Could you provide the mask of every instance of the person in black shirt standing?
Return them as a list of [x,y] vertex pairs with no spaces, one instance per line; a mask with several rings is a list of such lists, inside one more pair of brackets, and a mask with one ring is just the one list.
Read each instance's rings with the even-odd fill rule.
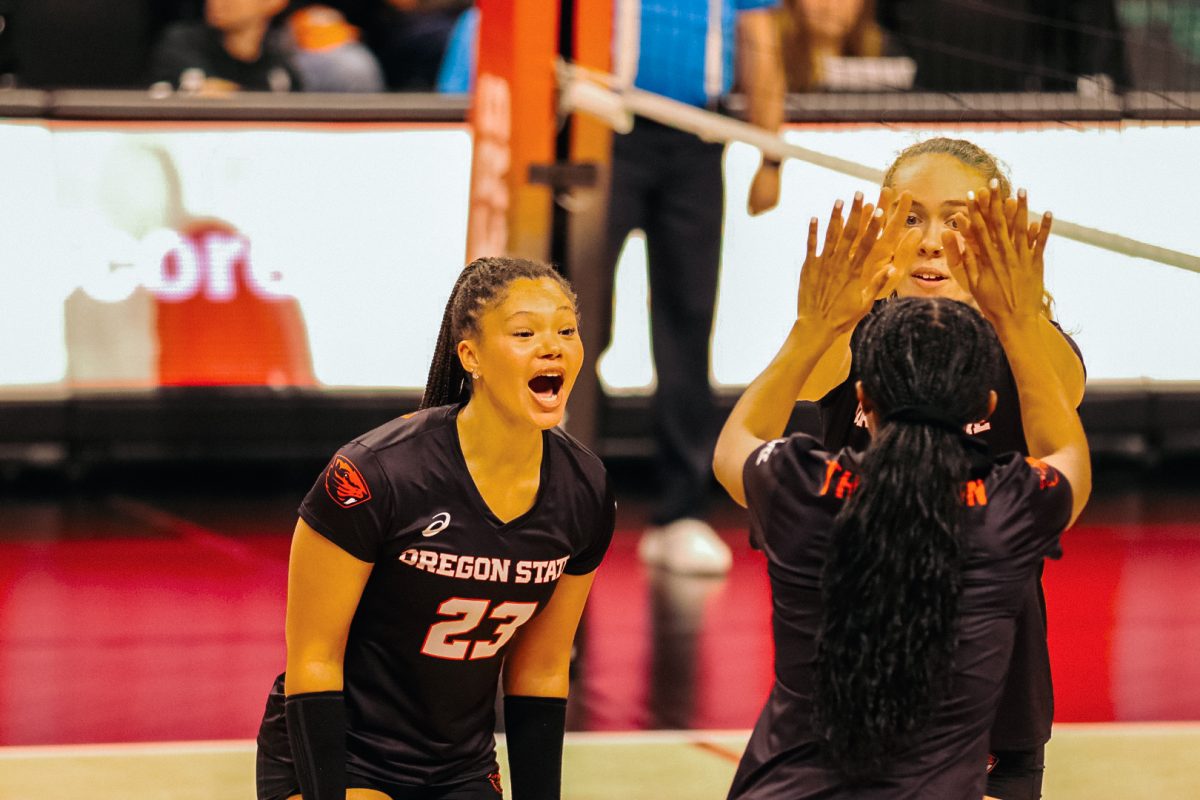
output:
[[520,259],[484,258],[471,263],[462,273],[448,303],[420,410],[385,424],[340,449],[301,505],[290,557],[287,620],[287,668],[270,693],[258,741],[258,799],[476,800],[499,797],[500,785],[493,736],[497,683],[503,672],[510,771],[516,800],[558,798],[570,652],[574,634],[596,570],[612,537],[615,504],[600,460],[557,427],[583,360],[573,291],[550,266]]
[[240,90],[284,92],[299,90],[299,79],[270,34],[271,21],[287,7],[287,0],[205,0],[203,21],[182,21],[168,27],[153,48],[149,58],[148,79],[153,84],[164,83],[186,92],[204,95],[223,95]]
[[[943,237],[955,238],[972,190],[989,183],[1004,205],[1005,229],[996,233],[998,253],[1014,253],[1015,213],[1027,200],[1011,197],[1009,182],[994,157],[969,141],[936,137],[917,143],[901,153],[884,176],[884,196],[907,190],[913,199],[904,224],[919,232],[917,257],[885,286],[885,296],[945,297],[978,305],[947,259],[958,251],[945,245]],[[1053,693],[1046,633],[1045,605],[1040,568],[1029,584],[1017,627],[1013,658],[991,735],[988,797],[1004,800],[1034,800],[1040,796],[1044,767],[1044,745],[1050,739],[1053,714]],[[859,375],[851,356],[850,332],[844,332],[824,356],[802,390],[800,400],[819,400],[824,446],[832,452],[846,446],[864,450],[869,440],[866,417],[854,388]],[[998,393],[997,409],[985,420],[972,421],[967,430],[987,444],[995,454],[1014,450],[1028,455],[1018,394],[1011,368],[1002,355],[990,383]],[[1042,301],[1037,325],[1055,375],[1063,384],[1074,409],[1081,403],[1084,389],[1084,367],[1078,346],[1052,319],[1048,294]],[[1026,230],[1027,241],[1045,243],[1040,231],[1051,222],[1048,217]],[[1040,262],[1043,250],[1033,252]]]
[[[1042,345],[1040,244],[1026,239],[1021,208],[1014,260],[968,257],[963,274],[991,326],[968,304],[940,297],[897,299],[864,322],[854,353],[860,379],[856,386],[872,439],[865,453],[847,448],[831,453],[804,433],[781,439],[794,399],[834,340],[858,326],[883,288],[912,262],[921,237],[912,230],[901,236],[912,198],[904,192],[882,236],[876,237],[884,212],[874,212],[861,239],[862,197],[855,200],[844,231],[837,205],[821,256],[816,255],[816,219],[810,223],[807,255],[801,274],[797,320],[777,357],[747,389],[721,431],[713,471],[735,500],[751,509],[753,539],[765,551],[772,588],[776,680],[732,783],[730,798],[980,798],[985,788],[989,730],[1004,685],[1017,617],[1028,585],[1043,557],[1059,556],[1059,534],[1074,522],[1090,494],[1088,451],[1080,420]],[[988,387],[998,356],[997,333],[1015,373],[1029,448],[1039,459],[1009,453],[991,459],[963,427],[993,410],[997,395]],[[976,240],[992,247],[978,204],[972,210],[972,229],[982,224]],[[981,212],[1000,218],[999,202]]]

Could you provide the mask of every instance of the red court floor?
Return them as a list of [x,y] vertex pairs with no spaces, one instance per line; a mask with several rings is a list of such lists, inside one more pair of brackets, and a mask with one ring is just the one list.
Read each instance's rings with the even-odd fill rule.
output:
[[[288,536],[297,492],[273,490],[267,498],[241,492],[26,492],[10,486],[0,491],[0,745],[249,738],[254,735],[267,689],[284,660],[282,628]],[[1137,473],[1100,478],[1092,505],[1065,543],[1065,558],[1045,571],[1059,721],[1200,720],[1200,489],[1193,480],[1165,488]],[[713,517],[736,553],[733,571],[726,579],[671,578],[648,573],[635,558],[636,542],[645,511],[636,500],[623,505],[619,532],[598,578],[583,626],[569,719],[573,729],[750,728],[770,682],[769,597],[762,556],[747,547],[741,510],[719,504]]]

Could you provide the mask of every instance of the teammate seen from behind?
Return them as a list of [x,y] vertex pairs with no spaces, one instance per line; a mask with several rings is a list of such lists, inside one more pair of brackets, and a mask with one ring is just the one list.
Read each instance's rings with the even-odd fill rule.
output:
[[[1025,203],[1024,195],[1013,197],[1005,174],[993,156],[969,141],[940,137],[921,141],[901,152],[885,174],[882,204],[890,204],[896,192],[909,192],[913,200],[903,224],[919,232],[916,257],[892,276],[883,296],[952,298],[979,307],[964,279],[955,275],[956,236],[968,230],[964,216],[971,191],[988,183],[999,204],[990,210],[1001,215],[1003,225],[993,227],[992,242],[995,258],[1013,266],[1017,251],[1015,236],[1021,231],[1034,246],[1029,256],[1036,259],[1039,278],[1050,217],[1018,227],[1015,214]],[[1050,738],[1053,713],[1053,695],[1045,621],[1045,602],[1039,571],[1029,583],[1017,624],[1013,653],[1000,706],[991,733],[988,796],[1002,800],[1033,800],[1040,796],[1044,764],[1044,745]],[[825,449],[835,451],[847,446],[863,450],[869,441],[866,415],[854,389],[860,369],[850,350],[851,330],[840,335],[804,384],[800,399],[819,400]],[[1012,369],[1002,356],[990,381],[998,396],[996,410],[985,420],[972,420],[967,428],[997,454],[1015,450],[1029,456],[1020,401]],[[1084,367],[1077,345],[1052,319],[1050,299],[1038,282],[1043,297],[1036,320],[1038,334],[1051,365],[1051,373],[1063,385],[1072,408],[1078,408],[1084,392]],[[1027,274],[1010,268],[1011,276]]]
[[[735,776],[730,798],[979,798],[984,792],[990,727],[1004,684],[1018,611],[1042,558],[1059,556],[1059,534],[1077,518],[1090,492],[1088,449],[1073,403],[1044,350],[1040,320],[1042,296],[1040,251],[1045,239],[1029,242],[1021,206],[1013,259],[993,257],[1004,210],[985,196],[972,209],[972,232],[962,275],[987,320],[965,303],[938,297],[896,299],[866,320],[855,343],[856,387],[872,438],[865,452],[847,448],[831,453],[806,434],[780,439],[797,395],[828,348],[866,317],[879,293],[916,260],[922,237],[906,227],[913,199],[904,192],[879,236],[885,215],[856,199],[844,228],[838,203],[820,256],[816,252],[817,220],[811,222],[794,326],[777,356],[741,397],[723,428],[716,450],[713,470],[734,499],[751,509],[752,536],[765,552],[772,587],[776,680]],[[1013,452],[991,457],[963,426],[988,415],[997,401],[989,381],[999,357],[997,334],[1015,374],[1032,460]]]
[[611,540],[615,507],[600,460],[557,428],[583,360],[573,290],[550,266],[520,259],[482,258],[462,272],[447,305],[421,409],[366,433],[338,451],[301,506],[290,558],[286,628],[287,668],[270,693],[258,741],[258,799],[479,800],[501,796],[493,733],[498,679],[503,675],[510,772],[515,800],[558,799],[570,655],[573,637],[597,568]]

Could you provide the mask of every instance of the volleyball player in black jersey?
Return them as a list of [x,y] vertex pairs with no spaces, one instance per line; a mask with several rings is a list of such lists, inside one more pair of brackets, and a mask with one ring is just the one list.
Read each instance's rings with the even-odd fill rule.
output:
[[[916,144],[902,152],[884,175],[885,195],[907,190],[914,198],[905,223],[921,232],[916,259],[892,279],[885,292],[898,296],[946,297],[976,305],[968,289],[957,280],[947,257],[958,251],[945,247],[943,236],[954,237],[957,216],[965,212],[969,192],[990,183],[991,191],[1003,200],[1004,226],[994,230],[998,255],[1013,252],[1017,206],[1024,207],[1025,197],[1012,198],[1008,180],[993,156],[969,141],[936,137]],[[1012,661],[991,735],[988,797],[1004,800],[1033,800],[1040,797],[1044,766],[1044,747],[1051,734],[1053,695],[1046,633],[1045,606],[1040,569],[1030,582],[1018,621]],[[800,399],[819,400],[824,446],[832,452],[846,446],[864,450],[869,439],[865,417],[854,388],[859,373],[851,358],[850,333],[844,333],[822,359],[800,393]],[[1015,451],[1028,454],[1017,391],[1012,372],[1002,355],[991,383],[999,395],[996,409],[987,420],[972,421],[969,430],[990,446],[992,453]],[[1052,320],[1048,295],[1042,304],[1038,322],[1044,347],[1073,407],[1080,405],[1084,389],[1084,368],[1078,346]],[[1050,223],[1048,217],[1026,229],[1039,262]]]
[[448,303],[420,410],[375,429],[339,450],[301,505],[290,557],[286,629],[287,668],[270,693],[258,741],[257,783],[259,800],[343,800],[495,800],[501,791],[492,735],[498,681],[503,673],[510,776],[516,800],[558,799],[570,649],[593,576],[611,540],[615,506],[600,459],[557,428],[583,359],[573,291],[550,266],[519,259],[485,258],[466,266]]
[[[866,320],[854,348],[860,382],[855,386],[873,439],[864,453],[848,448],[831,453],[806,434],[781,439],[796,396],[828,348],[866,316],[880,290],[911,262],[919,235],[900,236],[911,198],[905,192],[881,238],[874,238],[883,212],[876,212],[860,241],[861,200],[855,201],[844,232],[837,207],[821,256],[816,256],[816,219],[811,222],[795,323],[779,354],[739,400],[722,431],[713,461],[716,475],[734,499],[751,509],[753,537],[766,553],[773,598],[776,680],[740,763],[729,796],[742,799],[862,798],[976,800],[984,793],[989,731],[1001,693],[1026,586],[1043,559],[1059,555],[1059,534],[1075,520],[1090,492],[1090,467],[1082,425],[1044,347],[1040,322],[1041,266],[1024,234],[1017,234],[1014,260],[970,258],[963,274],[991,325],[967,304],[944,298],[899,298]],[[998,356],[997,333],[1015,374],[1028,446],[1040,461],[1012,453],[989,458],[963,426],[986,416],[997,400],[989,385]],[[991,248],[995,242],[981,231],[978,239]]]

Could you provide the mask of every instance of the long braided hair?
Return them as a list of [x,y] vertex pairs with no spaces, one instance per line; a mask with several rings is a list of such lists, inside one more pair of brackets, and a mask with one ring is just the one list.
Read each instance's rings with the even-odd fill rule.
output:
[[478,332],[478,320],[481,312],[493,303],[502,301],[508,287],[513,281],[523,278],[534,279],[549,278],[557,282],[573,305],[577,305],[576,295],[568,281],[549,264],[522,258],[508,257],[483,257],[473,261],[464,268],[453,287],[445,309],[420,407],[422,409],[464,401],[470,397],[470,383],[456,351],[459,342]]
[[[881,772],[891,757],[910,745],[926,724],[950,680],[961,586],[963,493],[972,468],[962,427],[987,415],[988,391],[999,360],[999,346],[992,327],[969,305],[942,298],[898,298],[867,318],[854,345],[854,362],[866,394],[883,420],[893,411],[898,417],[881,424],[862,460],[857,488],[835,518],[822,584],[823,607],[817,642],[814,723],[830,763],[849,779],[866,779]],[[920,406],[943,422],[938,425],[899,411]]]

